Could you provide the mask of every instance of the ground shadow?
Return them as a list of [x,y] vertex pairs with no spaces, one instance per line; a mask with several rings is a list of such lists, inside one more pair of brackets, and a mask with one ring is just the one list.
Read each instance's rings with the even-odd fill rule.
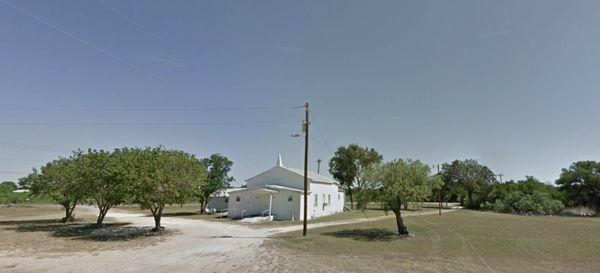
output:
[[386,229],[376,228],[369,229],[360,229],[342,230],[331,232],[324,233],[324,235],[329,236],[340,238],[348,238],[356,240],[365,241],[388,241],[405,238],[405,237]]
[[[172,212],[164,213],[163,211],[162,216],[165,217],[171,217],[186,216],[190,216],[201,215],[201,213],[199,212]],[[152,216],[151,214],[150,216]]]
[[140,237],[150,237],[164,234],[166,232],[152,232],[151,227],[140,227],[130,226],[130,223],[107,223],[101,227],[95,228],[93,224],[81,222],[64,223],[59,220],[45,219],[43,220],[5,221],[0,221],[0,226],[6,226],[6,230],[13,230],[19,232],[48,232],[52,236],[69,238],[81,240],[96,241],[125,241],[134,239]]

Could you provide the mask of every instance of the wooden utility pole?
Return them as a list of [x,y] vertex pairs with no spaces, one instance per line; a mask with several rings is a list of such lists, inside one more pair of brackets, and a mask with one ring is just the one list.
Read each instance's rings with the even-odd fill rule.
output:
[[317,173],[320,173],[320,165],[322,161],[320,158],[317,160],[318,167],[317,169]]
[[309,124],[310,126],[309,117],[309,105],[307,101],[304,106],[305,110],[305,119],[303,128],[305,136],[305,144],[304,167],[304,196],[303,219],[303,236],[306,236],[307,232],[307,217],[308,197],[307,199],[308,191],[308,156],[309,134]]
[[[442,213],[442,190],[443,186],[440,186],[439,193],[439,215],[443,214]],[[439,177],[440,171],[440,167],[438,163],[437,168],[437,174]]]

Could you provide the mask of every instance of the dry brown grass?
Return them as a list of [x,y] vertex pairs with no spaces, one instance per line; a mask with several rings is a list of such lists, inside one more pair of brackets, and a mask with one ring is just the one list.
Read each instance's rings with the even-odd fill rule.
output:
[[360,223],[309,230],[309,238],[301,238],[300,233],[296,232],[277,235],[281,238],[271,238],[265,245],[267,251],[263,258],[264,263],[277,264],[277,269],[292,272],[306,271],[335,272],[537,272],[597,272],[600,263],[600,218],[547,217],[525,216],[467,211],[460,211],[444,214],[407,217],[406,221],[412,237],[400,237],[395,234],[395,223],[393,219],[367,223]]

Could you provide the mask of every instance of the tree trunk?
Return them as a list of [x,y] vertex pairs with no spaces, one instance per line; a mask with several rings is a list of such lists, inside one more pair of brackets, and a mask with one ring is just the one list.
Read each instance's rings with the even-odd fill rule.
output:
[[153,231],[158,232],[162,230],[161,222],[162,212],[164,205],[160,205],[155,211],[154,215],[155,227],[153,230]]
[[106,205],[104,206],[99,206],[99,214],[97,220],[96,227],[100,227],[103,226],[103,220],[104,220],[107,213],[110,208],[110,206]]
[[64,204],[63,206],[65,209],[65,217],[61,220],[66,223],[71,222],[72,222],[74,217],[73,216],[73,212],[76,206],[76,203],[71,206],[71,204]]
[[200,204],[201,208],[200,206],[200,212],[201,214],[205,214],[205,212],[207,205],[208,202],[206,201],[201,201]]
[[468,191],[467,194],[467,205],[466,203],[467,208],[471,208],[475,207],[473,205],[472,195],[472,191]]
[[348,192],[350,200],[351,206],[350,205],[351,209],[354,209],[354,205],[353,198],[352,190],[349,186],[348,191]]
[[162,227],[161,226],[161,215],[154,215],[155,227],[153,230],[154,231],[160,231]]
[[404,225],[400,209],[394,209],[393,211],[395,215],[398,232],[399,235],[408,235],[409,233],[406,226]]

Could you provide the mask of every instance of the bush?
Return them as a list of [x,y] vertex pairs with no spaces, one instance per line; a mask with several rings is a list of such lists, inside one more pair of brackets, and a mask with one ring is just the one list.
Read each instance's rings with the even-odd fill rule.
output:
[[481,208],[485,210],[491,210],[502,213],[516,213],[525,214],[548,215],[557,214],[564,210],[564,204],[559,200],[553,199],[545,194],[537,191],[530,194],[524,194],[518,190],[505,195],[504,199],[498,199],[493,203],[487,202],[487,201],[481,204]]
[[494,207],[495,203],[490,203],[492,202],[485,201],[484,203],[480,204],[480,208],[483,210],[494,210]]

